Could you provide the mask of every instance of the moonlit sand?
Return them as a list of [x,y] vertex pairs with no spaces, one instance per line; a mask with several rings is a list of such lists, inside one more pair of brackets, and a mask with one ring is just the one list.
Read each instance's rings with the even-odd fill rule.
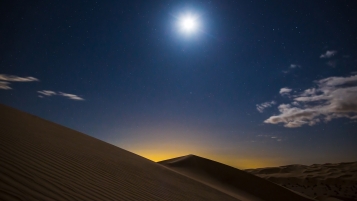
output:
[[341,200],[357,200],[357,162],[346,162],[344,163],[336,163],[316,164],[308,166],[304,165],[291,165],[275,167],[253,169],[245,170],[251,173],[287,188],[308,196],[316,198],[318,200],[334,201]]

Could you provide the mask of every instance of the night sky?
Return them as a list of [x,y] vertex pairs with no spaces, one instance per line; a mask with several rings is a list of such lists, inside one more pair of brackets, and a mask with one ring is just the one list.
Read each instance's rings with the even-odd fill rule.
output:
[[[260,167],[293,164],[306,164],[351,161],[357,161],[357,6],[351,0],[319,1],[304,0],[294,1],[193,0],[177,1],[168,0],[88,1],[45,1],[6,0],[0,2],[0,102],[95,137],[155,161],[188,154],[199,155],[240,168]],[[189,31],[184,29],[182,22],[189,17],[197,24]]]

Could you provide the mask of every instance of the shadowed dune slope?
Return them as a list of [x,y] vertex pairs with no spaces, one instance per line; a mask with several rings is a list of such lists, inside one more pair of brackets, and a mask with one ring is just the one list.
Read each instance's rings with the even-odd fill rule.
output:
[[297,194],[285,188],[241,170],[222,164],[218,162],[192,155],[184,156],[159,162],[159,163],[172,169],[182,174],[218,189],[237,198],[251,200],[281,201],[304,201],[313,200]]
[[16,110],[0,104],[0,200],[134,200],[228,200],[238,200],[208,186],[186,177],[144,158],[94,138],[26,113]]

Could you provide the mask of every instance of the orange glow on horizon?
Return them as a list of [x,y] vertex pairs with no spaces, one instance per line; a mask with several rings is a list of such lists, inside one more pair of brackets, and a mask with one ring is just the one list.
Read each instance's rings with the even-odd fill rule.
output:
[[[182,156],[192,154],[215,161],[240,169],[258,168],[267,167],[272,167],[281,165],[285,165],[283,158],[277,158],[267,157],[266,152],[254,149],[248,144],[238,139],[226,139],[211,135],[210,136],[208,131],[200,131],[192,129],[177,128],[152,128],[141,128],[128,133],[127,138],[115,139],[108,139],[108,141],[119,147],[153,161],[157,162]],[[136,136],[134,138],[130,136]]]
[[272,167],[281,165],[283,164],[279,161],[266,159],[256,158],[237,157],[231,156],[225,156],[213,154],[198,153],[194,153],[185,151],[173,150],[168,151],[168,150],[164,151],[154,150],[128,150],[152,161],[157,162],[178,157],[187,155],[192,154],[205,158],[225,164],[239,169],[250,169],[268,167]]

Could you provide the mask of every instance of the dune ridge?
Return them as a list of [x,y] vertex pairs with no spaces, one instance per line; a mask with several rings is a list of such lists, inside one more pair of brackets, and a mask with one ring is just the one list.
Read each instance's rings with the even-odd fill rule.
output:
[[241,200],[251,200],[258,201],[262,200],[271,201],[283,200],[296,201],[303,201],[314,200],[300,195],[285,188],[241,170],[229,166],[224,164],[194,155],[189,155],[158,162],[158,163],[189,177],[206,184]]
[[156,163],[117,147],[86,135],[40,118],[3,105],[0,105],[0,186],[0,200],[134,200],[238,200],[232,197],[206,185],[172,171]]
[[328,197],[341,200],[357,200],[357,162],[346,162],[342,163],[337,163],[315,164],[309,166],[305,165],[290,165],[275,167],[252,169],[244,170],[258,176],[295,191],[320,200],[328,199]]

